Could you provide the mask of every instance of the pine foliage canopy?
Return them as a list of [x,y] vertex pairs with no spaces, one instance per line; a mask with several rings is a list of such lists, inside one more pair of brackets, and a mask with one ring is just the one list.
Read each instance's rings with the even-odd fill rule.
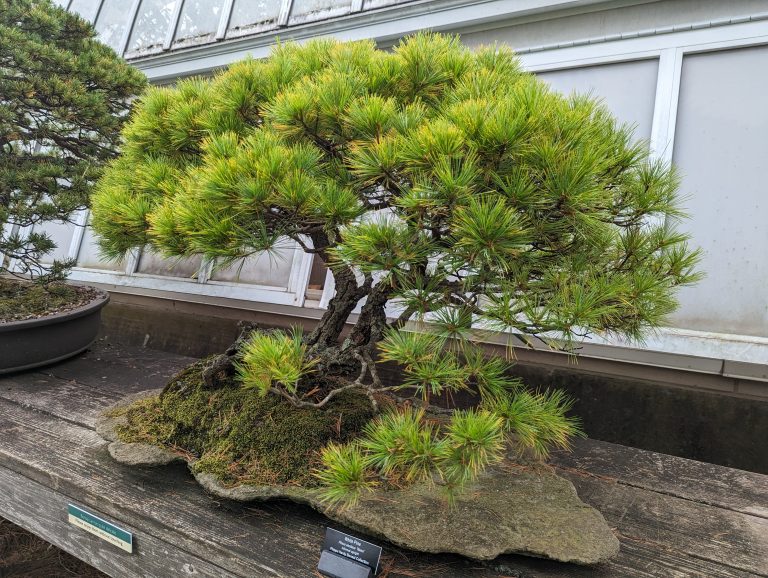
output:
[[[352,445],[326,447],[318,476],[327,486],[327,500],[342,501],[385,479],[393,483],[440,479],[449,488],[458,488],[501,457],[509,440],[542,457],[553,447],[567,447],[579,424],[566,415],[571,403],[562,393],[527,392],[510,374],[506,359],[488,359],[475,343],[487,331],[506,331],[565,347],[595,332],[640,338],[676,308],[675,288],[695,281],[697,254],[673,225],[682,215],[677,199],[678,179],[673,169],[649,157],[648,144],[634,140],[631,127],[621,125],[598,100],[583,96],[562,96],[522,69],[514,53],[499,45],[469,51],[455,37],[424,33],[403,40],[390,52],[378,50],[371,41],[344,43],[328,39],[277,46],[269,58],[239,62],[211,79],[183,79],[174,88],[152,87],[142,97],[126,128],[123,154],[108,167],[93,200],[93,223],[105,255],[118,260],[135,247],[148,247],[170,258],[201,255],[220,266],[290,240],[327,263],[335,280],[335,296],[311,335],[255,333],[243,346],[239,372],[243,383],[263,394],[279,394],[298,407],[322,407],[333,395],[352,387],[364,388],[374,405],[386,389],[415,393],[417,409],[381,414]],[[426,413],[432,399],[464,389],[479,395],[478,409],[454,413],[438,423]],[[358,378],[313,400],[312,374],[360,368]],[[380,383],[373,357],[401,364],[405,382],[394,386]],[[358,303],[363,303],[349,336],[340,343],[341,332]],[[414,321],[423,331],[403,330],[407,321]]]
[[[29,228],[47,221],[67,220],[73,211],[86,207],[92,186],[104,162],[115,157],[130,99],[144,88],[144,76],[117,57],[111,49],[96,40],[93,27],[76,15],[54,6],[48,0],[0,0],[0,273],[7,272],[8,260],[17,259],[17,273],[36,275],[47,271],[39,259],[56,247],[45,233],[26,234]],[[54,277],[63,273],[68,263],[59,263],[47,274]]]

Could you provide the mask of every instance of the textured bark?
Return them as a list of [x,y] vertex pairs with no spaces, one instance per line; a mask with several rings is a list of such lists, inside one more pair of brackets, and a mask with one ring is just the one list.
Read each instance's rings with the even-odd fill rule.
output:
[[307,338],[307,343],[313,350],[330,347],[338,346],[340,336],[350,315],[361,298],[365,296],[366,286],[359,286],[353,272],[347,268],[333,271],[336,293],[330,301],[327,309],[316,328]]
[[349,346],[360,349],[366,349],[371,350],[382,337],[387,325],[385,306],[392,292],[392,286],[378,284],[371,290],[350,335],[348,342]]

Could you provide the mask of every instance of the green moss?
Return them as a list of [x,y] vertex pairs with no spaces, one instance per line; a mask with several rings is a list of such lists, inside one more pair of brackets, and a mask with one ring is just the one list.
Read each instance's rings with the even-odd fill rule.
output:
[[95,294],[93,290],[89,288],[73,286],[62,283],[50,283],[46,285],[11,279],[0,279],[0,322],[18,321],[69,310],[85,304],[92,300]]
[[204,360],[189,367],[176,376],[163,396],[146,399],[133,404],[126,412],[128,424],[118,428],[118,436],[125,442],[145,442],[164,446],[195,457],[194,470],[213,474],[226,484],[291,484],[309,487],[318,485],[311,471],[319,465],[319,451],[331,441],[344,442],[355,436],[374,415],[369,400],[362,392],[351,390],[341,393],[322,410],[297,408],[275,395],[259,396],[254,390],[244,389],[234,382],[218,390],[205,390],[200,377],[201,369],[207,364]]

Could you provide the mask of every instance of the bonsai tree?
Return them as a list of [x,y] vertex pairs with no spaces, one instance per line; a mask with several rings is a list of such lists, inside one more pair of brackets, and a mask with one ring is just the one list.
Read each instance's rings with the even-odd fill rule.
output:
[[[47,221],[67,221],[74,211],[87,207],[90,191],[103,163],[115,157],[130,100],[146,85],[143,75],[116,56],[112,50],[96,40],[93,27],[76,15],[69,13],[45,0],[0,0],[0,274],[9,273],[25,277],[34,276],[46,281],[61,279],[72,263],[65,261],[46,266],[40,261],[56,247],[50,237],[39,229],[29,232]],[[11,260],[16,261],[14,271],[9,270]]]
[[[647,143],[633,141],[631,127],[621,126],[597,100],[582,96],[563,97],[523,70],[512,52],[498,45],[470,52],[454,37],[424,33],[405,39],[390,52],[377,50],[372,42],[343,43],[326,39],[277,46],[269,58],[239,62],[212,79],[182,80],[175,88],[153,88],[145,93],[125,131],[124,154],[112,163],[101,180],[93,204],[93,224],[105,255],[118,260],[133,248],[147,246],[167,256],[201,255],[221,266],[289,240],[325,261],[335,281],[335,295],[312,333],[257,332],[244,336],[205,372],[206,385],[213,391],[236,371],[236,384],[279,399],[297,410],[321,410],[351,389],[366,394],[380,413],[352,442],[325,446],[318,474],[332,502],[351,497],[384,479],[395,484],[435,478],[449,488],[458,488],[500,457],[511,439],[543,457],[551,446],[565,447],[578,426],[566,413],[571,402],[561,393],[528,392],[508,374],[507,360],[486,357],[477,343],[490,331],[567,348],[594,332],[640,338],[675,308],[674,288],[695,281],[696,254],[686,247],[686,236],[673,230],[671,218],[681,216],[676,197],[678,181],[673,169],[649,158]],[[478,408],[458,412],[434,407],[462,388],[478,394]],[[402,365],[404,383],[384,385],[374,363],[376,357]],[[334,373],[350,377],[320,387],[317,380]]]

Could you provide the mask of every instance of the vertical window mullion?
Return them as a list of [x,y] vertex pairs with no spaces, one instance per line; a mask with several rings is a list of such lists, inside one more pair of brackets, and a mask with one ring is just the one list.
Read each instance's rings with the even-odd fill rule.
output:
[[226,35],[234,3],[234,0],[227,0],[223,8],[219,23],[219,25],[215,36],[217,40],[223,39]]
[[286,26],[289,18],[292,7],[293,1],[291,0],[283,0],[283,2],[280,13],[278,19],[277,26]]
[[163,50],[169,50],[172,44],[177,29],[184,3],[184,0],[177,0],[174,9],[167,34],[163,44]]
[[124,56],[130,38],[133,31],[138,14],[139,8],[141,4],[141,0],[134,0],[129,13],[128,25],[125,30],[120,42],[119,49],[116,51],[119,56]]
[[[90,23],[95,26],[96,22],[98,21],[99,15],[100,15],[104,4],[107,0],[100,0],[92,22]],[[70,4],[71,4],[73,0],[70,0]]]

